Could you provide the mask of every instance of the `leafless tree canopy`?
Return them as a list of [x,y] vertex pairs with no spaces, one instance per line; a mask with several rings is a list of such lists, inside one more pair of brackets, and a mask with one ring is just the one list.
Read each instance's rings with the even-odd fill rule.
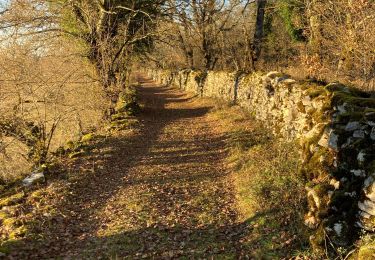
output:
[[373,34],[375,22],[374,18],[375,8],[374,2],[369,0],[353,1],[286,0],[228,1],[212,1],[208,0],[194,1],[177,1],[171,0],[166,2],[172,11],[172,15],[159,24],[158,30],[161,34],[157,46],[149,57],[159,66],[172,68],[176,67],[209,70],[268,70],[273,69],[282,70],[300,77],[310,76],[318,79],[333,80],[339,80],[352,83],[358,87],[370,90],[374,88],[375,55],[372,44],[374,40]]

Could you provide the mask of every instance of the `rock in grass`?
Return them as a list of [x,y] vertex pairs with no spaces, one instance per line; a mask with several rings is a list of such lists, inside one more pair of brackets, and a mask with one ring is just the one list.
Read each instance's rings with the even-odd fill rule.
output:
[[23,186],[28,187],[38,183],[42,183],[45,182],[45,177],[43,172],[34,172],[29,176],[23,180]]

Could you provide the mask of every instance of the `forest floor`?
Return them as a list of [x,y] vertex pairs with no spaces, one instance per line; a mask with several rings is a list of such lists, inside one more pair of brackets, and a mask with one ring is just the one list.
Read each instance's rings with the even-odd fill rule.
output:
[[[28,195],[22,206],[23,215],[17,219],[26,223],[32,234],[17,242],[18,249],[9,251],[9,257],[19,259],[63,258],[104,259],[126,258],[130,259],[153,258],[160,259],[183,258],[218,258],[223,259],[254,258],[257,249],[271,250],[280,245],[278,249],[288,247],[295,238],[278,225],[276,235],[272,221],[250,212],[246,218],[239,210],[233,175],[228,166],[228,149],[227,142],[229,129],[220,127],[220,118],[210,115],[210,111],[215,107],[215,100],[201,99],[173,88],[161,86],[143,78],[137,90],[142,107],[142,112],[138,118],[138,123],[130,128],[93,142],[94,147],[89,154],[66,162],[66,172],[51,179],[50,183]],[[251,232],[257,229],[262,230],[257,232],[258,241]],[[271,212],[269,216],[278,216]]]

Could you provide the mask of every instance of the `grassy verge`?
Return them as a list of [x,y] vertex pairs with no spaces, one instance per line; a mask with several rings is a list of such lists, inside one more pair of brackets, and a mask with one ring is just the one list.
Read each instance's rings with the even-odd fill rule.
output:
[[235,106],[217,107],[211,114],[212,119],[220,121],[220,130],[227,134],[227,147],[229,154],[227,162],[233,173],[231,177],[234,184],[238,210],[241,216],[241,220],[249,225],[249,233],[240,241],[250,254],[257,259],[270,259],[289,258],[294,256],[309,257],[308,246],[308,234],[303,222],[303,217],[306,207],[306,202],[304,186],[304,181],[298,173],[298,154],[297,145],[278,140],[271,136],[270,131],[266,130],[264,126],[254,120],[250,114]]
[[[11,182],[2,185],[1,175],[0,178],[0,258],[21,247],[26,239],[37,240],[41,240],[41,227],[51,225],[53,218],[63,211],[55,206],[60,202],[54,198],[58,197],[63,198],[69,195],[69,184],[75,177],[78,181],[82,176],[83,170],[71,172],[70,168],[75,162],[84,160],[98,154],[99,148],[107,141],[108,137],[120,135],[129,136],[135,131],[139,123],[138,119],[133,115],[139,112],[139,108],[135,98],[135,90],[131,89],[121,96],[116,112],[112,117],[110,121],[104,123],[95,132],[91,132],[84,135],[78,141],[70,141],[53,152],[45,165],[46,169],[44,173],[46,180],[42,183],[36,183],[29,187],[24,187],[21,180],[26,176],[20,175]],[[95,162],[87,167],[92,167],[92,169],[86,171],[93,174],[95,171]]]

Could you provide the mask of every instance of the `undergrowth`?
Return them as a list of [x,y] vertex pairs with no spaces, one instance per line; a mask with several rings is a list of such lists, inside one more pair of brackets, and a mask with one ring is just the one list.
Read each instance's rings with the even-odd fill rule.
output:
[[242,242],[244,246],[248,249],[252,256],[258,259],[271,259],[288,258],[297,256],[305,258],[312,257],[308,248],[308,234],[303,222],[303,217],[306,207],[306,201],[303,178],[298,173],[298,152],[296,144],[276,139],[264,126],[254,120],[250,114],[235,106],[216,107],[212,113],[212,117],[221,121],[220,130],[228,134],[226,140],[229,155],[227,161],[233,173],[231,177],[237,199],[238,210],[241,216],[241,220],[249,225],[249,232]]
[[[108,137],[133,131],[138,124],[138,120],[135,114],[139,113],[140,109],[136,99],[136,93],[134,88],[122,92],[117,105],[116,112],[109,122],[104,122],[103,125],[94,132],[83,134],[79,140],[71,140],[51,153],[49,159],[43,166],[43,170],[47,181],[42,183],[36,183],[29,187],[24,187],[22,183],[23,175],[17,176],[13,182],[3,183],[0,175],[0,259],[16,249],[26,239],[37,239],[40,226],[49,219],[52,219],[54,214],[61,209],[55,209],[52,205],[48,205],[48,193],[54,194],[53,189],[57,186],[61,197],[65,197],[63,190],[67,188],[66,184],[69,179],[80,177],[80,173],[74,172],[68,172],[67,170],[74,161],[86,159],[95,154],[101,145],[106,141]],[[93,171],[95,171],[95,163],[93,163]]]

